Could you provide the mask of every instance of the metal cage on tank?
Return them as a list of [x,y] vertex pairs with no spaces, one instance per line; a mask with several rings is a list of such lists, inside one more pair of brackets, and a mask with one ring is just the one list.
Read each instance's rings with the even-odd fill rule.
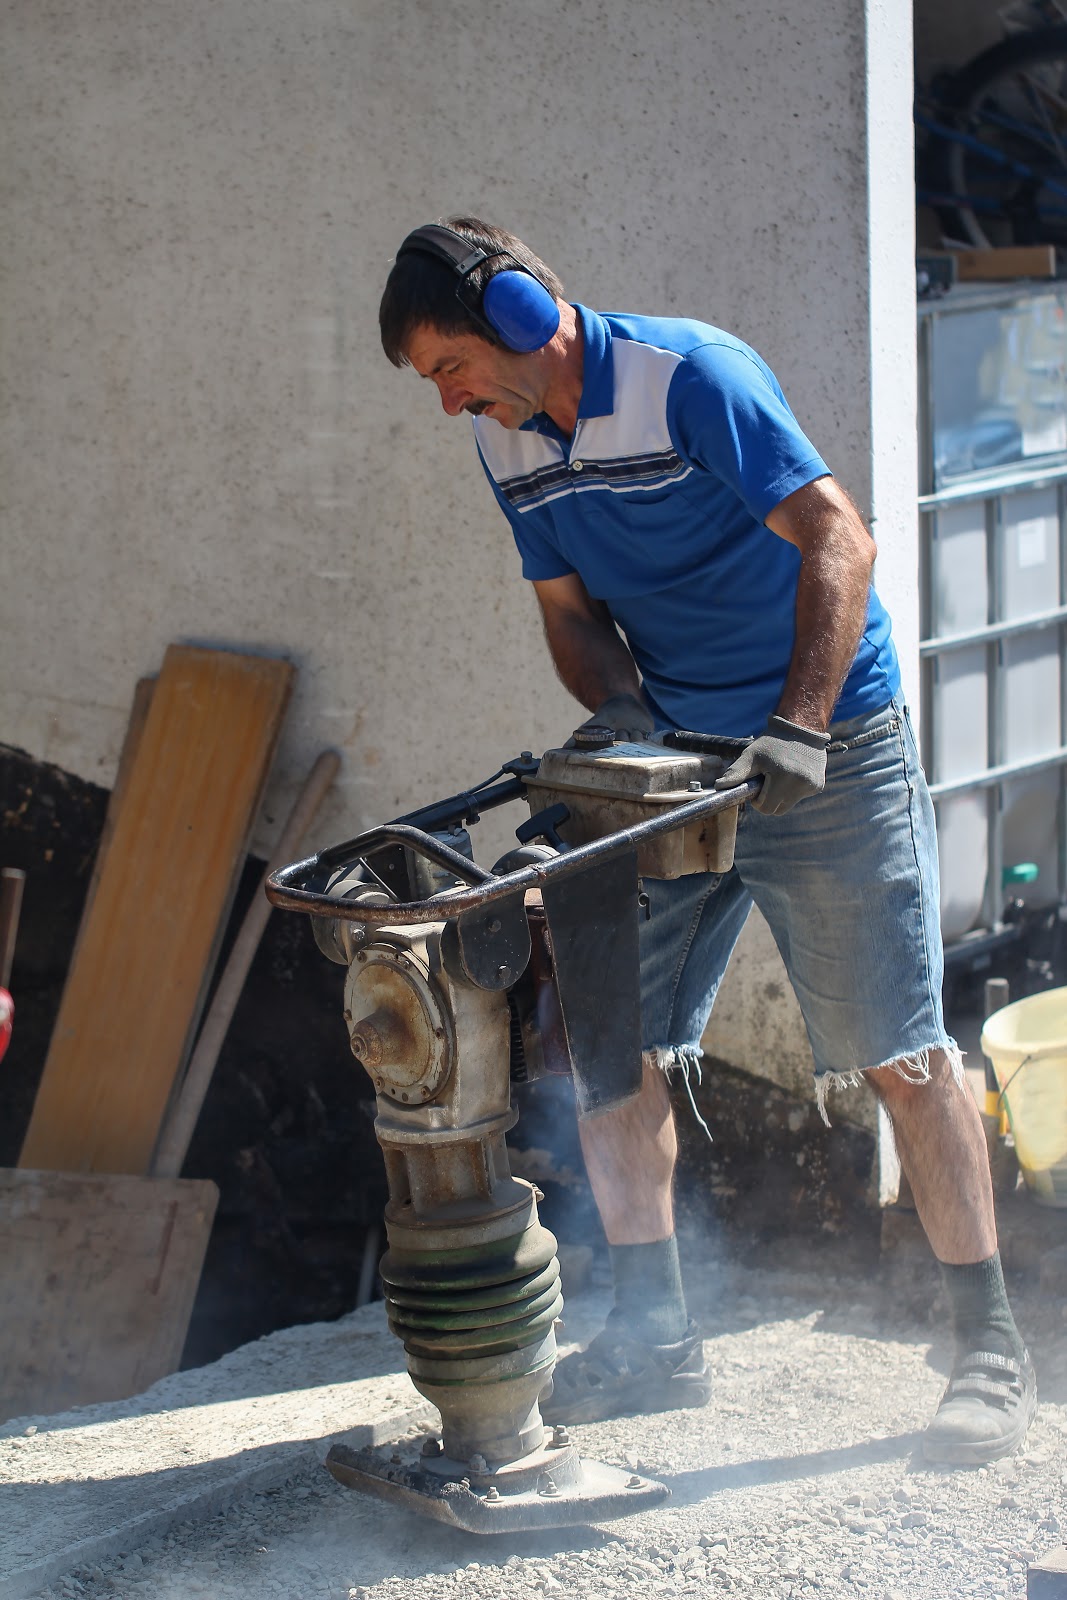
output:
[[1020,931],[1029,911],[1061,906],[1067,889],[1067,694],[1067,562],[1065,558],[1065,497],[1067,493],[1067,285],[1049,284],[997,288],[959,287],[919,306],[922,734],[924,762],[936,808],[941,869],[942,924],[948,967]]

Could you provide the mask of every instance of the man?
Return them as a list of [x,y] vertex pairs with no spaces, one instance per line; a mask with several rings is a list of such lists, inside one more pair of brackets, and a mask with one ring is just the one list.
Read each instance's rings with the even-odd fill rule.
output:
[[379,317],[387,357],[435,384],[448,415],[472,414],[479,454],[539,598],[549,648],[562,681],[593,717],[635,737],[667,726],[753,739],[721,784],[761,776],[762,790],[741,815],[732,872],[645,883],[653,913],[641,932],[644,1079],[639,1093],[589,1115],[576,1083],[583,1154],[612,1255],[616,1305],[602,1335],[558,1366],[546,1418],[571,1421],[703,1403],[710,1392],[699,1331],[687,1316],[674,1235],[671,1186],[677,1147],[664,1069],[692,1062],[731,950],[754,900],[768,920],[801,1005],[814,1057],[820,1107],[830,1084],[864,1075],[887,1110],[923,1225],[943,1271],[957,1335],[953,1375],[923,1443],[930,1462],[980,1464],[1019,1447],[1037,1403],[1034,1373],[1004,1294],[983,1129],[941,1012],[942,959],[934,819],[903,700],[888,616],[870,585],[875,547],[855,508],[798,426],[771,371],[752,349],[718,329],[692,321],[599,314],[566,301],[559,279],[514,236],[470,217],[409,234],[388,277]]

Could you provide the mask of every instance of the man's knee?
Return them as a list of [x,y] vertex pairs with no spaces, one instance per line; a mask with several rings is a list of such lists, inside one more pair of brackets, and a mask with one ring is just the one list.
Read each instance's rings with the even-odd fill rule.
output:
[[865,1076],[874,1092],[890,1114],[921,1103],[922,1097],[956,1095],[963,1086],[962,1068],[958,1056],[941,1049],[932,1049],[912,1056],[904,1056],[893,1062],[867,1071]]
[[629,1139],[660,1141],[666,1128],[673,1134],[673,1111],[666,1074],[646,1060],[643,1064],[641,1086],[637,1093],[605,1109],[579,1112],[578,1123],[582,1140],[608,1145]]

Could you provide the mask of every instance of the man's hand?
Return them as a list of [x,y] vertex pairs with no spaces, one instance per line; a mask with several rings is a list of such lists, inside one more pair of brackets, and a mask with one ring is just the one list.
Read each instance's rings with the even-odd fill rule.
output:
[[826,751],[830,736],[804,727],[772,714],[766,729],[716,781],[716,789],[732,788],[753,777],[763,776],[762,788],[752,801],[753,807],[765,815],[783,816],[799,801],[822,791],[825,783]]
[[625,693],[615,695],[604,701],[590,717],[579,727],[607,726],[627,741],[640,742],[654,731],[654,718],[643,701],[635,695]]

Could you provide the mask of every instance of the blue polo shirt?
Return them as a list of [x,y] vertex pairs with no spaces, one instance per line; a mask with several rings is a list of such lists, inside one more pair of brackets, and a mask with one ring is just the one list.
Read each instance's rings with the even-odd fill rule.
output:
[[[765,527],[764,519],[787,495],[830,471],[801,431],[771,370],[751,348],[718,328],[689,320],[598,313],[576,305],[584,338],[584,382],[575,433],[568,439],[545,413],[510,431],[485,415],[473,420],[483,466],[513,530],[525,578],[538,581],[577,572],[590,595],[606,603],[636,662],[659,725],[737,736],[759,733],[778,704],[793,649],[799,551]],[[872,588],[864,633],[834,713],[838,719],[860,715],[887,704],[900,682],[887,614]]]

